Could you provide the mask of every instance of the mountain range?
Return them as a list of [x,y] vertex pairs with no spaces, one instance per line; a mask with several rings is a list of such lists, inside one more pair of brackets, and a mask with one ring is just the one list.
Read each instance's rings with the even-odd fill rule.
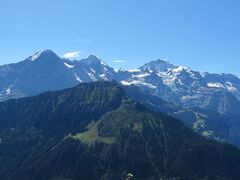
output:
[[240,147],[240,125],[239,121],[240,114],[239,110],[240,104],[240,80],[237,76],[230,74],[213,74],[194,71],[187,67],[173,65],[167,61],[163,60],[152,61],[136,69],[127,70],[121,69],[114,69],[110,67],[98,57],[91,55],[83,60],[75,60],[63,59],[59,57],[51,50],[44,50],[33,55],[18,63],[11,64],[0,66],[0,101],[35,95],[48,91],[53,91],[76,86],[80,83],[97,81],[101,80],[110,81],[115,81],[122,85],[127,94],[135,100],[140,102],[152,110],[165,113],[180,119],[187,125],[203,136],[221,141],[227,141]]
[[176,180],[208,179],[231,180],[240,179],[240,149],[228,144],[204,138],[185,126],[182,122],[170,116],[164,114],[151,111],[141,104],[128,97],[123,87],[116,83],[103,81],[99,82],[83,83],[75,87],[63,90],[47,92],[36,96],[9,100],[0,103],[0,177],[4,180],[96,180],[125,180],[128,175],[138,180],[155,180],[159,179]]

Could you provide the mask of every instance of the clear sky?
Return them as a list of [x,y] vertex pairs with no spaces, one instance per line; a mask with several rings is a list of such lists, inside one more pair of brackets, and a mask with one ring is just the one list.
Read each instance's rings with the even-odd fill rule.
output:
[[53,49],[60,57],[69,52],[76,52],[80,53],[80,59],[91,54],[96,55],[100,57],[111,66],[116,67],[130,68],[137,67],[151,60],[164,58],[177,65],[183,65],[188,66],[195,70],[203,71],[232,73],[240,76],[240,0],[83,0],[0,0],[0,64],[20,61],[37,51],[44,49]]

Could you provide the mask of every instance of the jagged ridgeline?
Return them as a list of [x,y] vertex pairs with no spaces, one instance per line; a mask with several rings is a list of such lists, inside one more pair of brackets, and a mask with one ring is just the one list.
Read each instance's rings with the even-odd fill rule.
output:
[[103,60],[93,55],[81,60],[76,60],[62,59],[51,50],[47,49],[36,53],[20,62],[0,66],[0,102],[7,100],[36,95],[48,91],[53,91],[73,87],[84,82],[91,82],[101,80],[110,81],[115,80],[124,87],[130,97],[141,102],[152,110],[168,114],[182,120],[186,125],[205,137],[221,141],[226,141],[236,146],[240,147],[240,125],[239,121],[240,117],[239,109],[240,105],[240,78],[234,75],[228,74],[219,74],[201,73],[186,67],[174,65],[165,60],[160,60],[152,61],[136,69],[131,69],[127,70],[121,69],[114,69],[106,64]]
[[132,179],[143,180],[176,179],[240,179],[240,150],[230,145],[208,140],[186,127],[178,120],[160,113],[151,112],[142,105],[128,98],[120,86],[114,83],[106,82],[97,82],[93,83],[84,83],[74,88],[53,92],[47,92],[38,96],[11,100],[0,103],[0,177],[4,180],[34,180],[63,179],[86,180],[119,180]]

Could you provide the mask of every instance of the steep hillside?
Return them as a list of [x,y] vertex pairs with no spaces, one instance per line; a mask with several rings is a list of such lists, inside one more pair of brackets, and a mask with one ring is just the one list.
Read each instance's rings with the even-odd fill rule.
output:
[[118,180],[126,179],[127,174],[132,173],[137,180],[158,179],[240,179],[240,150],[230,145],[205,139],[183,125],[180,121],[160,113],[155,113],[147,109],[142,105],[128,98],[121,87],[115,83],[101,82],[94,83],[84,83],[71,89],[53,92],[49,92],[33,97],[11,100],[0,103],[0,162],[1,166],[0,177],[5,180],[52,179],[101,180]]

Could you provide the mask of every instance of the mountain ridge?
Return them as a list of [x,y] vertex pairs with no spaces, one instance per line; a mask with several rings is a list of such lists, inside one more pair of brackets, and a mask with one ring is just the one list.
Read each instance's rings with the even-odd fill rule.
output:
[[240,177],[239,171],[240,165],[240,152],[237,148],[227,144],[205,139],[186,127],[178,120],[160,113],[152,112],[139,103],[128,98],[121,87],[117,83],[99,82],[83,83],[73,88],[52,92],[47,92],[37,96],[5,101],[0,103],[0,127],[0,162],[3,166],[0,170],[0,175],[4,180],[59,179],[109,180],[113,179],[120,180],[125,179],[126,175],[131,172],[137,179],[144,180],[167,179],[171,180],[178,179],[236,179]]
[[[108,66],[104,61],[93,55],[81,60],[75,60],[61,59],[52,50],[45,50],[38,53],[40,59],[36,61],[31,61],[31,56],[23,61],[11,65],[0,66],[0,101],[17,98],[36,95],[46,91],[53,91],[76,86],[79,83],[103,80],[108,81],[116,81],[127,89],[129,87],[134,89],[133,85],[139,88],[134,92],[130,95],[156,111],[166,113],[180,119],[186,124],[197,132],[215,139],[226,140],[240,147],[240,133],[238,133],[240,126],[239,124],[240,114],[238,107],[240,107],[240,79],[233,75],[225,74],[217,74],[201,73],[182,66],[176,66],[164,60],[151,61],[137,69],[130,70],[114,69]],[[163,106],[155,101],[148,101],[155,98],[163,100],[169,105]],[[142,96],[146,99],[134,95],[139,93],[148,94]],[[174,106],[174,110],[170,109]]]

